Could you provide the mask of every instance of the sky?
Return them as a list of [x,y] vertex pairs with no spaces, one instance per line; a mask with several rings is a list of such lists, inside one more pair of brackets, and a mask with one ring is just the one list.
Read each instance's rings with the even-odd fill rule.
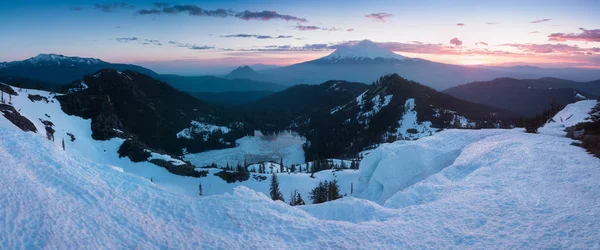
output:
[[600,0],[493,1],[469,0],[439,1],[394,1],[322,0],[316,1],[262,0],[248,1],[236,0],[176,1],[160,2],[152,1],[26,0],[16,1],[0,0],[0,61],[23,60],[41,53],[52,53],[73,56],[100,58],[105,61],[137,64],[148,67],[160,73],[174,73],[185,74],[208,73],[230,67],[258,64],[287,65],[315,59],[329,54],[338,47],[369,39],[404,56],[421,58],[438,62],[463,65],[532,65],[546,67],[575,67],[600,68]]

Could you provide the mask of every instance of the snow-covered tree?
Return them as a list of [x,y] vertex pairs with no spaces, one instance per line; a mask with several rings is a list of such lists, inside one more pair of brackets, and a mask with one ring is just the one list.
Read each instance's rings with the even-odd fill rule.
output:
[[199,195],[202,196],[203,196],[203,190],[202,185],[203,184],[199,183]]

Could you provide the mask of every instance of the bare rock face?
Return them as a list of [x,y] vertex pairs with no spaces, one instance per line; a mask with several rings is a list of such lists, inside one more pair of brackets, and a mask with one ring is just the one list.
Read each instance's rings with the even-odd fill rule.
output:
[[9,86],[5,84],[0,82],[0,91],[8,94],[11,95],[17,96],[18,94]]
[[20,114],[13,106],[4,104],[0,104],[0,112],[10,121],[19,128],[25,132],[37,132],[37,130],[34,124],[28,119]]

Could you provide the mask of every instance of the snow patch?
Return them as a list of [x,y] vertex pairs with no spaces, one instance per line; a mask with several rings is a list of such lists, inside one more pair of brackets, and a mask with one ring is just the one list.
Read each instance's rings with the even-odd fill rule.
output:
[[428,121],[423,122],[419,123],[417,120],[417,113],[415,109],[415,101],[412,97],[406,100],[404,107],[404,113],[402,117],[398,122],[399,126],[397,129],[396,133],[401,139],[408,140],[413,140],[432,135],[436,132],[437,129],[431,127],[432,123]]
[[191,121],[191,127],[183,130],[176,134],[177,138],[181,138],[192,139],[197,135],[201,135],[204,141],[207,141],[211,133],[215,133],[215,132],[219,131],[225,134],[229,133],[231,130],[230,128],[223,126],[219,126],[211,124],[195,121]]
[[557,135],[566,135],[565,129],[568,127],[574,126],[589,119],[590,115],[589,113],[593,107],[597,104],[597,100],[585,100],[570,104],[569,104],[562,110],[555,115],[550,121],[538,130],[541,133]]

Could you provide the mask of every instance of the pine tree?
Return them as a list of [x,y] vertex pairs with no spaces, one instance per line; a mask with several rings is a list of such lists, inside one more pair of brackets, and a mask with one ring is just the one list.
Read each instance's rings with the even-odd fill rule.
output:
[[356,161],[354,159],[351,161],[350,168],[351,169],[357,169],[356,165]]
[[280,200],[285,202],[282,194],[279,188],[279,184],[277,176],[275,173],[272,173],[272,178],[270,188],[270,195],[273,200]]
[[305,203],[302,197],[298,191],[296,194],[296,205],[305,205]]
[[353,193],[353,183],[351,183],[351,196]]
[[203,190],[202,185],[203,184],[199,183],[199,195],[202,196],[203,196]]
[[4,104],[5,103],[4,98],[4,92],[2,91],[0,91],[0,97],[1,95],[0,99],[0,103]]
[[284,169],[283,163],[283,159],[281,157],[280,160],[280,171],[278,172],[283,173]]
[[341,169],[346,169],[347,168],[345,164],[344,160],[341,160],[340,170]]
[[63,150],[65,150],[65,146],[64,137],[62,140],[62,146]]
[[290,168],[290,172],[295,173],[296,171],[296,167],[293,163]]
[[341,198],[339,187],[335,178],[334,180],[328,183],[328,192],[327,190],[328,197],[327,201],[332,201]]
[[295,191],[291,192],[290,199],[291,199],[290,204],[291,206],[304,205],[305,205],[305,203],[302,198],[300,194],[297,190],[293,190]]
[[323,203],[327,201],[327,189],[328,183],[329,182],[325,181],[324,182],[320,182],[318,186],[311,190],[309,198],[311,199],[313,204],[318,204]]

